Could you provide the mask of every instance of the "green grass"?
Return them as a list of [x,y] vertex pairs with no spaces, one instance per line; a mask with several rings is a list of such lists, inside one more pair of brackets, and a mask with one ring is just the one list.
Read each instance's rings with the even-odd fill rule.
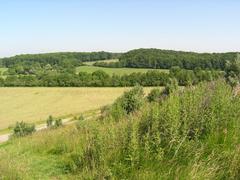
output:
[[[81,67],[77,67],[76,71],[77,73],[82,72],[92,73],[98,70],[102,70],[110,75],[116,74],[118,75],[122,75],[140,72],[141,73],[146,73],[148,71],[153,70],[155,69],[149,69],[133,68],[107,68],[103,67],[87,66],[79,66]],[[163,72],[168,72],[166,73],[170,72],[168,70],[158,69],[156,70]]]
[[0,68],[0,76],[2,76],[4,72],[5,72],[9,69],[7,68]]
[[104,62],[108,63],[113,62],[117,62],[120,60],[116,59],[110,59],[106,60],[94,61],[88,62],[84,62],[85,65],[92,66],[94,63],[99,62]]
[[[239,179],[240,175],[240,128],[239,124],[240,116],[240,97],[233,96],[232,89],[223,81],[201,84],[196,87],[190,87],[172,94],[161,103],[145,103],[140,110],[131,114],[118,119],[114,119],[106,114],[102,119],[83,121],[76,124],[53,130],[46,130],[27,137],[17,139],[13,139],[9,142],[0,146],[0,179],[141,179]],[[121,105],[107,111],[114,114],[122,113]],[[130,97],[130,104],[134,100]]]

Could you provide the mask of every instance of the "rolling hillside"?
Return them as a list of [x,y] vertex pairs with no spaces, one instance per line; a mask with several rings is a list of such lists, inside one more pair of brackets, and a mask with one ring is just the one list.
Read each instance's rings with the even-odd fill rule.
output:
[[85,121],[80,121],[75,125],[66,126],[58,129],[46,130],[24,138],[13,139],[9,142],[0,146],[0,178],[15,179],[83,179],[137,179],[234,179],[238,179],[240,175],[240,151],[239,147],[240,141],[239,111],[240,100],[239,96],[233,96],[232,88],[222,81],[201,84],[196,87],[190,87],[180,91],[175,91],[159,103],[154,102],[149,103],[144,100],[140,88],[126,94],[116,101],[109,109],[105,109],[100,119]]

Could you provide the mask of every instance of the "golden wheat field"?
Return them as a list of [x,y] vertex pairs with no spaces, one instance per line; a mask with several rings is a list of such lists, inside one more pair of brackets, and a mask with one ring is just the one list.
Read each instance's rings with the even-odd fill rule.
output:
[[[125,91],[130,88],[0,88],[0,129],[4,129],[15,124],[16,121],[35,122],[45,121],[46,118],[50,115],[57,117],[73,114],[76,114],[95,109],[100,108],[100,107],[111,103]],[[150,88],[145,88],[146,93],[149,92]]]

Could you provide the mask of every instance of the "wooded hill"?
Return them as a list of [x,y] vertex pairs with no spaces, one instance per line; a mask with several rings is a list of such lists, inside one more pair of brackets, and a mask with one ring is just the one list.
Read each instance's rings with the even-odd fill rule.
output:
[[126,53],[122,53],[98,52],[63,52],[57,53],[35,54],[18,55],[13,57],[5,58],[0,59],[0,66],[5,67],[12,67],[20,64],[23,65],[36,65],[36,63],[44,66],[48,64],[52,66],[57,66],[66,67],[73,66],[75,67],[79,65],[83,62],[103,60],[112,59],[119,59],[119,62],[99,62],[95,63],[95,66],[114,67],[146,68],[163,69],[169,69],[174,66],[178,66],[184,69],[193,69],[197,68],[206,69],[212,69],[223,70],[225,69],[226,61],[231,61],[235,59],[237,55],[237,52],[219,53],[203,53],[189,52],[168,50],[154,49],[135,49],[137,50],[132,50]]
[[101,51],[103,52],[62,52],[56,53],[36,54],[27,54],[19,55],[7,58],[4,58],[0,59],[0,66],[7,67],[11,67],[17,64],[22,64],[26,65],[26,64],[30,65],[38,63],[41,65],[45,65],[47,64],[60,66],[66,64],[66,63],[70,63],[73,65],[77,65],[83,62],[111,59],[117,58],[121,55],[118,53],[113,53],[107,52]]
[[223,70],[225,67],[226,61],[231,61],[235,59],[237,53],[232,52],[226,53],[198,53],[192,52],[174,51],[170,50],[152,49],[138,49],[127,52],[120,57],[120,64],[124,67],[150,68],[168,69],[174,66],[178,66],[185,69],[194,69],[198,67],[204,69],[216,69]]

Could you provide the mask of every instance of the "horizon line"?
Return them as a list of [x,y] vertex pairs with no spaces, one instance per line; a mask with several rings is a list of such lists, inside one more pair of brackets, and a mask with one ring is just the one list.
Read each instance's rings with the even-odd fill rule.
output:
[[0,56],[0,59],[5,58],[9,58],[17,56],[26,55],[39,55],[48,54],[65,53],[90,53],[99,52],[116,53],[126,53],[130,51],[141,49],[155,49],[169,51],[183,52],[190,53],[207,54],[230,53],[239,53],[240,51],[206,51],[183,50],[177,49],[169,49],[161,48],[147,47],[145,48],[136,48],[123,51],[113,51],[101,50],[83,51],[70,51],[68,50],[64,51],[58,50],[60,51],[41,51],[37,52],[21,53],[17,53],[12,55],[6,56]]

